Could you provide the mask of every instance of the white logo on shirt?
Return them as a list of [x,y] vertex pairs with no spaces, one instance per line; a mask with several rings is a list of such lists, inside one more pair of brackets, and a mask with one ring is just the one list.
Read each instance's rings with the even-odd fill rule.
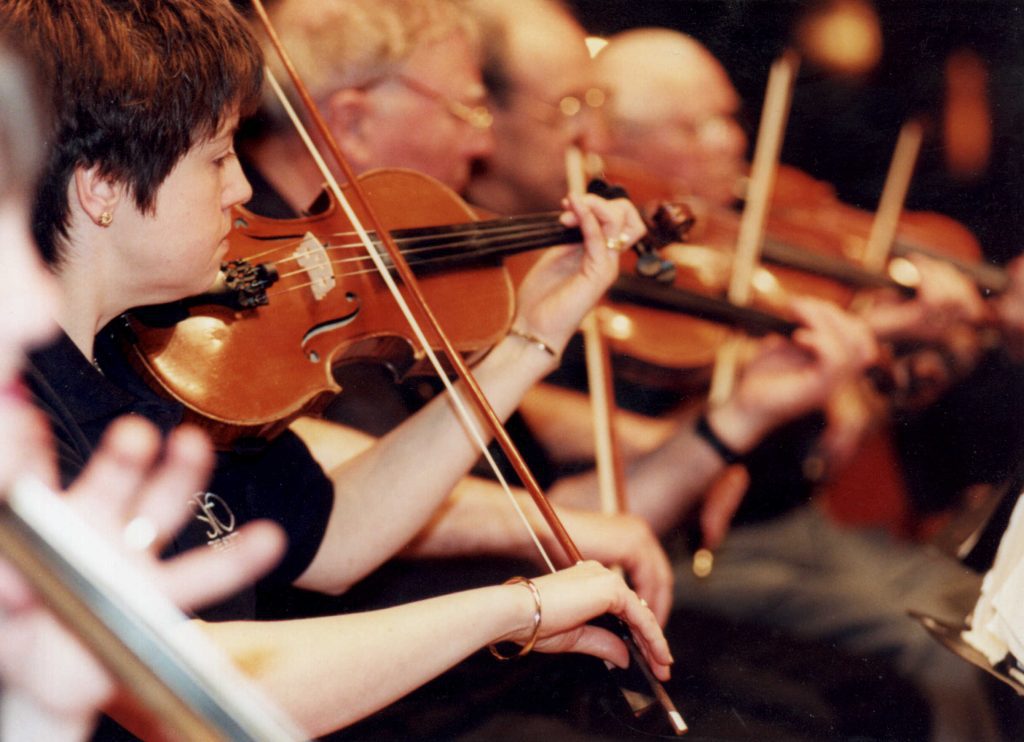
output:
[[228,548],[236,536],[234,532],[236,521],[234,513],[223,499],[215,494],[208,492],[195,494],[190,500],[190,506],[196,519],[207,525],[210,529],[206,531],[209,546],[220,549]]

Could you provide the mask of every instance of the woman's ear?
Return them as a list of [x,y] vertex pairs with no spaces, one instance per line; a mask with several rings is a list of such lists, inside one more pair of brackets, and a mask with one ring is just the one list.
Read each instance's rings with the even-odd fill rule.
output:
[[372,154],[366,128],[372,123],[372,105],[365,90],[354,88],[343,88],[332,93],[327,99],[324,106],[325,119],[331,132],[342,150],[357,169],[363,169],[368,163]]
[[89,168],[77,168],[74,173],[75,194],[82,209],[95,224],[102,227],[108,227],[112,223],[122,196],[123,190],[107,176],[101,174],[97,165]]

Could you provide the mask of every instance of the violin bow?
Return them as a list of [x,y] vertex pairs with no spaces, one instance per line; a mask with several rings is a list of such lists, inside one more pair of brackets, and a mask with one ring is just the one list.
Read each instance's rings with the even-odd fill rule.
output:
[[[744,307],[750,303],[753,276],[759,261],[769,206],[772,198],[782,143],[792,97],[793,87],[800,60],[795,52],[787,50],[771,67],[746,196],[746,200],[739,227],[736,250],[727,295],[731,303]],[[709,403],[714,404],[728,399],[734,385],[742,339],[738,335],[726,341],[716,358],[709,395]]]
[[[610,354],[604,330],[606,316],[599,303],[584,317],[581,327],[584,345],[586,370],[591,407],[595,452],[595,469],[597,476],[600,510],[604,514],[624,513],[627,509],[625,495],[625,477],[613,422],[615,401]],[[578,195],[584,193],[586,175],[582,153],[579,147],[570,144],[566,149],[565,157],[568,193]]]
[[901,215],[923,138],[923,128],[918,121],[908,121],[901,128],[875,216],[861,261],[864,268],[875,273],[883,271],[890,258],[895,241]]
[[616,514],[627,512],[627,505],[623,465],[613,420],[616,407],[610,353],[605,329],[607,317],[603,307],[597,306],[584,318],[581,328],[584,342],[585,358],[595,440],[595,465],[602,514]]
[[[595,446],[595,466],[601,512],[608,515],[626,512],[625,479],[613,424],[615,404],[610,355],[603,328],[605,313],[600,303],[584,316],[580,329],[583,337]],[[566,181],[570,195],[581,195],[586,192],[585,184],[587,177],[582,150],[575,145],[568,145],[565,153]],[[622,685],[620,691],[635,715],[639,716],[651,706],[653,699],[639,695]],[[662,702],[669,714],[670,723],[676,734],[683,734],[688,728],[680,713]],[[605,666],[614,673],[617,669],[606,660]],[[614,570],[622,575],[621,566],[614,566]],[[644,678],[650,683],[651,677],[648,673]],[[651,279],[639,279],[648,284]]]
[[62,499],[33,478],[17,481],[0,505],[0,554],[17,568],[46,606],[83,642],[121,684],[179,738],[198,741],[289,742],[308,738],[238,671],[224,653],[138,571],[72,511]]
[[[918,121],[912,120],[903,124],[900,130],[864,251],[860,261],[863,268],[876,274],[900,271],[904,274],[903,283],[916,287],[920,280],[920,274],[913,262],[901,257],[892,259],[901,215],[923,139],[923,127]],[[851,309],[862,310],[870,306],[873,299],[872,294],[861,294],[856,296],[851,304]]]
[[[382,256],[308,136],[276,81],[271,70],[266,69],[268,79],[320,168],[331,190],[342,207],[404,315],[423,350],[444,384],[456,409],[511,500],[516,501],[508,484],[490,453],[477,425],[433,350],[424,330],[429,330],[433,340],[442,348],[447,359],[464,385],[473,407],[501,448],[571,564],[583,561],[584,557],[567,531],[463,359],[453,346],[428,304],[411,269],[388,230],[384,228],[359,181],[329,129],[276,32],[261,0],[251,0],[256,14],[314,125],[350,186],[354,199],[365,214],[369,226],[375,233],[407,291],[416,314],[399,290]],[[630,650],[631,666],[640,670],[654,697],[664,710],[674,733],[681,734],[688,728],[667,693],[653,674],[623,621],[614,618],[616,632]],[[516,503],[516,510],[550,570],[557,571],[525,515]],[[426,321],[425,327],[417,320],[416,312]]]
[[[793,88],[799,65],[799,57],[793,50],[787,50],[771,65],[743,212],[741,217],[727,295],[729,302],[741,308],[750,304],[753,277],[760,260],[769,207],[772,199],[782,144],[792,98]],[[741,352],[746,343],[745,336],[735,333],[727,337],[718,351],[712,373],[708,399],[709,406],[722,403],[731,395],[735,382]],[[692,566],[694,574],[701,578],[709,576],[714,562],[713,552],[703,544],[694,552]],[[734,487],[737,481],[724,475],[712,487]]]

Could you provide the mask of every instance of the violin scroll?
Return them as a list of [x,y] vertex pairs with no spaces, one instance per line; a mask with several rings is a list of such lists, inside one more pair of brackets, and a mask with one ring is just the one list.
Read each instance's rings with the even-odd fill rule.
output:
[[[668,245],[685,241],[688,234],[696,222],[696,217],[689,207],[681,203],[661,202],[639,210],[649,233],[634,247],[639,256],[636,265],[637,273],[646,278],[652,278],[663,284],[673,284],[677,269],[675,263],[660,256],[660,251]],[[592,179],[587,187],[587,191],[607,199],[622,198],[630,198],[626,189],[619,185],[613,185],[601,179]]]
[[684,242],[687,236],[696,223],[696,217],[689,207],[680,203],[663,202],[643,210],[642,216],[648,229],[648,236],[639,249],[640,255],[636,266],[637,274],[647,278],[653,278],[660,283],[671,285],[675,281],[677,270],[676,262],[660,257],[660,250],[670,244]]

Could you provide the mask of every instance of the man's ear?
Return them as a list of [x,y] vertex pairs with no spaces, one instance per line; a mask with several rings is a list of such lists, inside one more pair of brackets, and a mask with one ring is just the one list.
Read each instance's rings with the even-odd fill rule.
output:
[[95,224],[106,227],[111,223],[122,200],[123,188],[117,184],[110,178],[100,173],[97,165],[89,168],[76,168],[74,175],[75,194],[82,209]]
[[371,125],[372,105],[365,90],[350,88],[343,88],[332,93],[327,99],[324,105],[324,116],[330,130],[342,150],[357,170],[363,167],[370,160],[371,152],[367,127]]

